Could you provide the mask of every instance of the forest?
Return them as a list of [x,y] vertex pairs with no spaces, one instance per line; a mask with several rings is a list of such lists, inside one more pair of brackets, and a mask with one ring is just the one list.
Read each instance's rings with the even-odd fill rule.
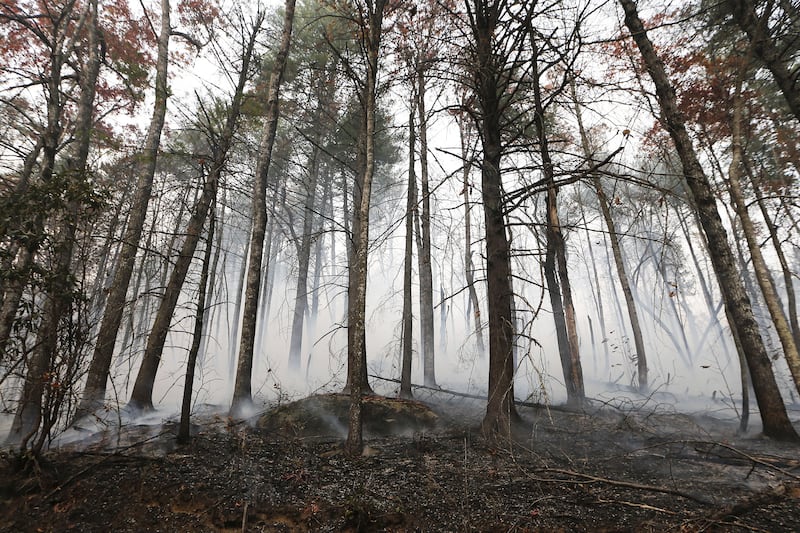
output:
[[800,165],[800,10],[795,0],[687,0],[680,2],[569,0],[517,2],[505,0],[304,0],[233,2],[221,0],[5,0],[0,6],[0,435],[5,460],[28,464],[95,431],[170,420],[178,443],[191,443],[204,412],[237,424],[294,401],[332,394],[341,400],[343,455],[362,458],[370,448],[365,433],[370,402],[393,397],[412,406],[430,396],[480,399],[474,431],[489,444],[509,439],[528,420],[519,410],[535,404],[580,414],[599,407],[714,412],[734,424],[734,435],[758,435],[779,443],[800,443],[800,326],[795,285],[800,267],[800,209],[796,196]]

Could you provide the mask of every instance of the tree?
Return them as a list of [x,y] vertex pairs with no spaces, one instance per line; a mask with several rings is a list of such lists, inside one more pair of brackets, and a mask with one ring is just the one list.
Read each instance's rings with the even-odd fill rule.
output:
[[800,20],[797,9],[791,2],[779,2],[777,7],[774,2],[763,2],[755,0],[726,0],[723,4],[743,32],[747,35],[754,53],[770,71],[783,94],[789,107],[797,120],[800,120],[800,92],[797,81],[799,72],[796,62],[798,47],[796,34]]
[[[619,237],[611,210],[611,203],[605,191],[599,175],[591,176],[592,186],[597,196],[601,213],[607,229],[616,271],[624,297],[634,339],[636,354],[638,385],[640,392],[645,393],[648,389],[648,374],[646,350],[642,331],[635,302],[625,266]],[[588,136],[583,123],[582,112],[577,97],[574,81],[571,81],[571,94],[574,101],[577,122],[583,154],[590,163],[595,159],[591,149]]]
[[504,78],[505,65],[501,64],[503,45],[499,39],[508,38],[508,28],[502,33],[498,26],[505,2],[475,0],[465,2],[471,39],[470,50],[473,68],[469,73],[478,108],[478,125],[482,146],[481,179],[486,238],[487,292],[489,339],[489,365],[487,410],[481,425],[482,432],[488,436],[497,436],[509,433],[511,421],[518,417],[514,404],[513,387],[514,366],[513,361],[514,329],[513,325],[510,250],[506,229],[501,167],[503,155],[502,121],[509,102],[503,96],[510,80]]
[[296,0],[286,0],[280,42],[270,76],[267,97],[265,120],[259,149],[253,195],[253,223],[250,241],[247,275],[244,293],[243,323],[240,337],[238,363],[230,412],[232,416],[242,416],[252,404],[251,385],[257,314],[261,280],[261,268],[267,222],[267,182],[279,116],[279,94],[291,43]]
[[715,201],[708,179],[697,157],[686,129],[684,117],[677,107],[675,93],[667,75],[663,63],[656,53],[639,16],[634,0],[619,0],[625,14],[625,23],[641,54],[645,65],[653,81],[665,128],[671,137],[680,158],[684,175],[709,246],[709,253],[724,299],[732,317],[745,353],[762,418],[765,434],[776,439],[794,441],[800,440],[789,419],[778,389],[769,359],[752,312],[751,304],[740,278]]
[[139,154],[140,172],[130,211],[131,215],[126,228],[116,272],[108,295],[105,309],[81,402],[78,408],[78,416],[94,411],[103,404],[113,354],[126,303],[126,298],[140,243],[153,186],[159,147],[166,114],[167,102],[169,95],[167,74],[169,59],[169,44],[172,31],[169,0],[161,0],[160,23],[155,83],[155,96],[152,115],[143,147]]
[[223,128],[220,133],[215,132],[214,118],[207,113],[201,119],[201,128],[206,130],[210,149],[211,159],[209,176],[200,175],[204,182],[201,195],[195,204],[192,214],[183,233],[185,237],[165,290],[149,335],[142,362],[131,395],[129,405],[136,410],[152,410],[152,391],[167,335],[184,284],[212,204],[216,201],[217,192],[222,172],[225,168],[238,123],[245,91],[245,86],[252,74],[250,65],[255,45],[264,17],[264,13],[258,13],[255,18],[241,56],[240,71],[230,106],[227,111]]
[[[97,0],[87,3],[84,16],[88,19],[86,61],[79,72],[81,93],[76,120],[76,142],[74,148],[73,158],[68,161],[64,172],[66,176],[66,203],[55,248],[54,271],[48,285],[38,342],[29,360],[22,395],[17,405],[17,410],[8,440],[23,447],[38,429],[42,421],[42,403],[46,387],[53,387],[55,380],[51,380],[52,372],[52,361],[57,351],[61,321],[69,311],[74,295],[71,272],[73,253],[79,219],[84,202],[89,203],[89,196],[85,192],[88,181],[87,163],[93,126],[94,98],[101,62],[101,37],[98,18]],[[34,449],[38,454],[51,427],[46,427],[34,445]]]
[[411,380],[413,329],[412,294],[413,226],[414,213],[417,208],[417,190],[415,170],[415,149],[416,141],[414,108],[413,105],[409,117],[409,154],[408,187],[405,220],[405,244],[403,286],[402,334],[400,398],[412,398]]
[[366,66],[366,78],[360,98],[364,114],[363,152],[364,156],[363,174],[356,184],[359,189],[354,196],[360,200],[354,207],[352,250],[349,257],[348,310],[348,375],[350,398],[347,439],[345,445],[345,452],[351,456],[361,455],[363,449],[362,432],[362,397],[366,332],[366,302],[369,235],[369,216],[372,184],[375,170],[376,109],[379,61],[384,11],[387,0],[364,0],[364,5],[359,4],[357,14]]

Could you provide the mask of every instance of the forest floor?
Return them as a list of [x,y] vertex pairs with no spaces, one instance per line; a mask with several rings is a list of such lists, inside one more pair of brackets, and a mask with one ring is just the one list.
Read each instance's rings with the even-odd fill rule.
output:
[[735,423],[704,416],[691,417],[668,409],[626,410],[604,406],[579,412],[553,408],[519,407],[524,423],[510,440],[489,443],[479,435],[483,403],[436,393],[424,397],[439,417],[435,428],[409,430],[406,434],[369,438],[364,456],[352,460],[343,455],[341,435],[309,435],[314,431],[284,424],[282,431],[231,421],[221,415],[197,415],[192,444],[175,446],[175,423],[127,426],[112,438],[107,434],[46,453],[33,470],[15,471],[16,460],[6,452],[0,459],[0,532],[279,531],[800,531],[800,456],[797,445],[781,444],[759,436],[737,437]]

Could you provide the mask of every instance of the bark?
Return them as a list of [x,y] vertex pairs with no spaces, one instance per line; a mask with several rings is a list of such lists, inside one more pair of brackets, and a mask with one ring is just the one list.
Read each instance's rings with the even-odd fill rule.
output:
[[752,0],[727,0],[724,4],[736,23],[747,36],[753,52],[771,72],[776,83],[782,92],[791,111],[797,120],[800,120],[800,86],[798,86],[798,71],[792,72],[791,68],[794,64],[791,55],[781,48],[780,43],[771,32],[769,26],[770,17],[774,15],[770,6],[760,16],[756,10],[756,2]]
[[648,71],[654,83],[665,127],[674,143],[682,164],[684,174],[708,244],[710,257],[723,295],[738,333],[747,361],[762,419],[764,432],[768,436],[781,440],[794,441],[800,440],[789,419],[775,379],[772,367],[752,311],[751,305],[736,267],[735,260],[727,239],[727,233],[720,218],[710,183],[698,159],[685,126],[685,120],[677,106],[675,93],[667,76],[664,64],[658,56],[644,28],[633,0],[619,0],[625,12],[625,23],[638,47]]
[[252,404],[251,385],[256,326],[261,279],[261,270],[267,219],[267,206],[266,197],[268,176],[276,134],[279,112],[279,93],[288,57],[291,40],[296,0],[286,0],[281,39],[279,47],[270,77],[267,100],[265,123],[259,149],[256,171],[256,181],[253,193],[253,225],[250,243],[249,260],[245,291],[245,298],[237,368],[232,401],[230,412],[232,416],[241,416]]
[[459,126],[463,172],[464,219],[465,229],[464,256],[465,276],[468,292],[467,321],[468,325],[470,311],[474,318],[474,329],[479,357],[484,357],[485,353],[480,306],[475,286],[471,228],[471,207],[470,194],[471,190],[470,175],[472,164],[470,151],[468,147],[468,122],[462,118],[457,120]]
[[[223,130],[220,134],[216,145],[211,147],[213,158],[209,175],[206,177],[200,197],[196,201],[193,212],[183,233],[184,240],[167,284],[148,338],[141,366],[132,391],[129,406],[135,410],[149,410],[153,409],[152,394],[155,380],[171,322],[207,218],[211,205],[216,199],[220,178],[225,166],[240,114],[246,84],[249,78],[250,64],[259,28],[255,25],[243,52],[241,69]],[[204,305],[202,299],[200,305]]]
[[169,94],[167,72],[169,57],[169,43],[171,32],[169,0],[161,0],[160,29],[159,33],[155,83],[155,98],[153,111],[143,149],[139,155],[141,169],[130,211],[131,215],[124,236],[119,262],[107,300],[106,307],[99,331],[82,398],[78,408],[78,416],[98,409],[104,401],[109,373],[118,333],[126,303],[126,298],[142,234],[153,185],[160,141],[166,114],[167,101]]
[[[638,387],[640,392],[646,393],[648,389],[648,372],[646,352],[643,335],[633,295],[625,265],[618,233],[610,208],[610,203],[599,177],[591,176],[592,184],[597,196],[602,216],[607,228],[617,275],[623,294],[633,335],[636,352]],[[588,162],[594,158],[589,145],[588,137],[583,124],[582,115],[576,96],[574,81],[571,86],[572,95],[576,108],[576,116],[580,134],[582,149]]]
[[785,358],[797,389],[800,391],[800,354],[790,326],[782,306],[768,267],[762,253],[755,226],[749,214],[741,183],[742,169],[744,160],[743,105],[741,94],[742,76],[740,72],[734,91],[731,130],[731,142],[732,156],[728,176],[729,193],[749,250],[756,279],[765,303],[768,310],[783,350]]
[[409,117],[409,160],[407,201],[405,221],[405,244],[402,325],[402,345],[400,391],[400,398],[412,398],[411,380],[413,329],[412,294],[413,228],[413,214],[417,207],[415,165],[415,157],[416,139],[414,119],[414,110],[413,107]]
[[513,361],[514,330],[513,326],[510,251],[506,230],[501,171],[503,148],[500,123],[501,117],[500,95],[498,90],[502,68],[494,49],[494,37],[499,17],[497,4],[485,5],[481,2],[475,2],[475,8],[468,2],[474,54],[474,69],[472,73],[480,112],[480,123],[483,156],[481,166],[482,193],[486,236],[488,325],[489,329],[489,365],[487,410],[481,425],[482,432],[490,438],[509,434],[512,421],[518,418],[514,404],[513,387],[514,368]]
[[[419,265],[421,345],[423,365],[423,385],[431,387],[436,387],[435,370],[434,328],[432,266],[431,241],[431,223],[427,131],[427,118],[425,100],[426,83],[425,66],[418,57],[416,67],[417,72],[416,101],[419,128],[420,162],[421,212],[419,212],[421,232],[418,241],[418,259]],[[441,337],[444,338],[444,330]]]
[[366,33],[362,42],[366,57],[366,80],[362,100],[365,115],[364,146],[364,172],[361,180],[360,201],[354,208],[354,229],[349,271],[348,330],[348,373],[350,385],[350,403],[347,439],[345,445],[345,452],[352,457],[360,455],[363,451],[362,428],[362,396],[364,381],[362,374],[366,372],[364,356],[366,352],[365,339],[366,300],[369,233],[369,213],[372,183],[375,167],[375,132],[378,62],[385,0],[367,0],[367,26],[361,29]]
[[534,33],[528,21],[528,31],[533,52],[533,66],[532,73],[534,100],[534,123],[542,165],[542,172],[547,184],[546,211],[547,211],[545,272],[557,334],[560,355],[569,405],[581,405],[585,400],[585,394],[575,313],[566,259],[566,248],[559,217],[557,200],[558,188],[555,183],[555,171],[550,152],[545,123],[544,107],[542,102],[538,63],[538,46],[535,40]]
[[178,444],[187,444],[191,441],[190,426],[190,417],[193,389],[194,378],[202,342],[203,332],[205,328],[205,321],[207,288],[209,284],[209,268],[212,258],[213,240],[216,220],[212,209],[199,283],[199,290],[192,341],[188,356],[181,408],[181,414],[177,439]]

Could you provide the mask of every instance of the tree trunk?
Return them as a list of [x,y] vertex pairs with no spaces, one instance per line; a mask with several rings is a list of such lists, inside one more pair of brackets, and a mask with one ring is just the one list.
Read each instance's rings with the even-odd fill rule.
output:
[[[7,441],[25,447],[28,441],[40,428],[42,421],[43,397],[46,393],[46,388],[52,385],[50,374],[52,363],[57,356],[62,319],[68,314],[75,296],[71,268],[82,198],[74,197],[68,200],[60,225],[61,229],[55,243],[53,272],[48,277],[44,307],[36,345],[31,354],[21,396]],[[87,164],[93,127],[94,105],[97,81],[101,65],[98,11],[97,1],[93,0],[87,4],[89,22],[87,58],[79,75],[80,89],[75,130],[75,150],[65,169],[67,190],[73,195],[87,183]],[[45,440],[42,434],[38,440],[33,451],[38,455]],[[46,433],[51,427],[46,427],[41,430]]]
[[[254,27],[244,51],[238,81],[226,119],[225,126],[218,138],[217,144],[211,147],[213,158],[209,175],[205,180],[201,194],[196,203],[192,214],[184,232],[185,237],[165,290],[149,335],[142,362],[130,399],[129,406],[136,410],[149,410],[153,408],[152,393],[155,380],[169,328],[208,215],[210,207],[216,200],[219,181],[227,160],[239,117],[244,94],[244,89],[249,77],[250,63],[259,27]],[[199,305],[205,305],[202,299]]]
[[481,168],[482,193],[486,236],[488,325],[489,329],[489,365],[487,410],[481,425],[482,433],[491,438],[509,434],[512,421],[518,418],[514,404],[513,383],[514,374],[513,355],[514,330],[513,326],[510,251],[506,230],[502,185],[501,162],[503,151],[500,123],[501,118],[500,95],[498,89],[501,66],[496,55],[494,36],[499,18],[497,5],[485,6],[476,1],[476,8],[470,13],[475,65],[472,74],[480,110],[480,122],[483,157]]
[[401,398],[412,398],[411,381],[411,372],[413,351],[412,346],[413,336],[412,285],[413,235],[413,214],[417,207],[415,165],[415,158],[416,138],[414,124],[414,110],[412,105],[412,110],[409,116],[409,159],[407,205],[405,220],[405,244],[403,298],[402,323],[402,344],[400,394]]
[[751,172],[748,172],[757,200],[761,213],[769,232],[770,239],[780,264],[787,296],[787,311],[788,317],[791,327],[795,345],[800,346],[800,323],[798,323],[798,317],[796,297],[793,281],[793,275],[784,251],[783,245],[778,235],[778,229],[774,222],[771,214],[756,179]]
[[741,184],[741,179],[745,142],[742,129],[743,119],[743,104],[741,96],[742,74],[740,73],[734,90],[731,129],[731,142],[732,156],[728,176],[729,191],[734,208],[739,218],[741,226],[751,257],[756,279],[783,349],[784,355],[796,387],[800,392],[800,355],[789,324],[780,301],[767,265],[762,253],[755,225],[750,217]]
[[352,457],[360,455],[363,451],[362,430],[362,396],[364,381],[362,374],[366,371],[364,357],[366,352],[365,339],[366,300],[369,234],[369,213],[372,183],[375,167],[375,127],[378,72],[378,59],[381,37],[385,0],[367,1],[368,27],[362,29],[365,34],[362,41],[366,57],[366,82],[362,99],[365,115],[364,146],[364,174],[361,180],[360,203],[354,206],[354,216],[353,251],[350,257],[348,315],[348,371],[350,386],[350,403],[347,439],[345,445],[345,452]]
[[211,261],[216,218],[212,209],[199,283],[199,288],[192,342],[188,355],[181,409],[181,414],[177,439],[178,444],[187,444],[191,441],[190,426],[190,417],[193,389],[193,385],[197,363],[202,341],[206,308],[206,293],[209,281],[209,268]]
[[279,92],[287,61],[291,39],[296,0],[286,0],[281,41],[270,78],[267,100],[265,123],[260,145],[255,176],[256,181],[253,194],[253,227],[251,235],[242,328],[238,356],[238,362],[230,414],[235,417],[243,416],[252,403],[251,385],[256,326],[261,278],[261,271],[264,243],[267,221],[267,206],[266,199],[268,175],[277,128],[279,109]]
[[461,155],[463,168],[462,172],[463,182],[465,238],[464,249],[464,258],[465,276],[468,292],[467,321],[468,325],[470,312],[474,318],[474,329],[479,357],[485,357],[485,349],[483,337],[480,305],[475,287],[471,227],[471,207],[470,194],[471,190],[470,173],[472,166],[472,158],[469,148],[469,122],[462,117],[456,117],[460,133]]
[[169,57],[169,41],[171,33],[169,0],[161,0],[161,11],[155,84],[155,99],[153,111],[143,149],[139,156],[141,163],[141,171],[130,211],[131,215],[123,240],[119,263],[108,297],[103,318],[97,338],[94,352],[87,376],[87,380],[81,401],[78,408],[78,416],[95,410],[101,406],[105,398],[106,386],[119,328],[121,323],[129,285],[133,270],[151,195],[161,135],[165,119],[167,102],[169,94],[167,72]]
[[418,238],[418,253],[420,292],[420,310],[421,346],[423,365],[423,385],[436,388],[435,367],[434,326],[432,272],[430,195],[428,157],[427,128],[427,117],[425,101],[426,81],[425,71],[426,67],[418,56],[416,60],[416,106],[418,114],[420,157],[421,212],[417,211],[420,218],[420,238]]
[[538,47],[529,21],[528,29],[533,53],[532,77],[534,98],[534,122],[542,164],[542,171],[547,184],[546,210],[547,214],[545,272],[557,333],[558,344],[569,404],[580,405],[585,401],[585,394],[576,320],[571,288],[569,280],[564,238],[559,218],[557,200],[558,189],[555,183],[555,171],[549,149],[541,92],[538,63]]
[[[643,335],[632,291],[626,270],[619,238],[610,208],[610,203],[601,182],[600,178],[592,175],[592,183],[608,233],[617,274],[626,304],[628,316],[633,334],[636,353],[638,384],[639,392],[646,393],[648,389],[648,372],[646,352]],[[571,87],[572,96],[576,107],[576,115],[581,141],[582,149],[587,162],[592,162],[593,156],[587,134],[583,125],[582,114],[578,101],[573,80]]]
[[301,363],[304,318],[308,311],[308,279],[315,214],[316,189],[318,180],[320,152],[319,146],[322,134],[320,121],[324,110],[327,106],[327,100],[325,91],[332,83],[325,65],[322,65],[322,72],[317,80],[316,95],[317,101],[312,120],[316,127],[309,158],[304,209],[303,233],[300,237],[301,242],[298,248],[298,274],[289,350],[289,368],[296,371],[300,369]]
[[710,184],[697,157],[685,127],[685,121],[676,103],[676,97],[663,65],[646,33],[633,0],[619,0],[625,12],[625,23],[638,47],[648,71],[653,80],[662,114],[662,120],[674,143],[682,164],[685,177],[709,245],[709,252],[723,296],[729,309],[745,353],[762,419],[764,432],[768,436],[781,440],[794,441],[800,440],[789,419],[775,379],[772,367],[751,308],[750,301],[741,282],[727,238],[727,234],[720,218]]

